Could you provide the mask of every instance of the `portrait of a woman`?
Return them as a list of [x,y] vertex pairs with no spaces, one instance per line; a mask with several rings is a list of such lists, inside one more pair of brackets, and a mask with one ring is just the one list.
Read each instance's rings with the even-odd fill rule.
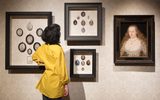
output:
[[129,25],[129,26],[127,30],[127,31],[122,39],[120,46],[120,57],[146,57],[148,56],[147,43],[146,37],[144,35],[139,29],[137,25]]

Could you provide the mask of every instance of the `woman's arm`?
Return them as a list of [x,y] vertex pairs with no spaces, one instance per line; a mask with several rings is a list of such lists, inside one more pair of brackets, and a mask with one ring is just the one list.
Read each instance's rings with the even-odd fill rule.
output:
[[44,63],[41,58],[40,55],[41,53],[39,49],[38,51],[39,47],[34,53],[32,56],[32,60],[34,61],[39,65],[43,65]]

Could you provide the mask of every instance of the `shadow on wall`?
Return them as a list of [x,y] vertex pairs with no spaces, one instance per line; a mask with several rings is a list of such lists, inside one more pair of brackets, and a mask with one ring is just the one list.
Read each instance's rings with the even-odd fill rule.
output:
[[113,67],[113,70],[116,72],[122,71],[129,72],[129,71],[136,72],[155,72],[155,66],[115,66],[117,67]]
[[86,100],[86,98],[84,90],[83,83],[81,82],[70,82],[69,85],[69,96],[65,97],[65,99],[63,100]]
[[105,46],[105,9],[106,8],[102,7],[102,45]]

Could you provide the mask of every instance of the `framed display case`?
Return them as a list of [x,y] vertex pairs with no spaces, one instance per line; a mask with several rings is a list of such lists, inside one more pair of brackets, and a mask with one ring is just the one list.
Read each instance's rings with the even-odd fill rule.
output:
[[43,42],[41,38],[41,35],[43,31],[46,26],[52,24],[52,13],[50,12],[6,12],[6,54],[5,59],[6,59],[5,63],[6,69],[39,69],[39,67],[36,63],[32,61],[32,55],[33,53]]
[[101,43],[102,37],[102,3],[65,3],[65,14],[64,12],[65,18],[65,38],[67,41],[68,45],[99,45]]
[[96,50],[94,49],[71,49],[70,52],[70,75],[71,79],[77,79],[75,78],[79,79],[94,78],[96,77]]
[[155,34],[154,19],[154,15],[115,15],[114,18],[114,61],[115,65],[135,65],[154,66],[155,64]]

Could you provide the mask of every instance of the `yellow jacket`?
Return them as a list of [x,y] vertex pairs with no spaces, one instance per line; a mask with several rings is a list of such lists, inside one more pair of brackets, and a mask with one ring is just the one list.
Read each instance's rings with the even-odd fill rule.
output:
[[44,45],[40,46],[32,56],[33,61],[34,61],[39,65],[43,63],[45,66],[45,70],[36,88],[39,89],[40,92],[46,96],[50,98],[56,98],[63,97],[64,93],[64,85],[67,84],[68,84],[69,80],[66,67],[65,59],[63,50],[60,45],[54,45],[42,44]]

